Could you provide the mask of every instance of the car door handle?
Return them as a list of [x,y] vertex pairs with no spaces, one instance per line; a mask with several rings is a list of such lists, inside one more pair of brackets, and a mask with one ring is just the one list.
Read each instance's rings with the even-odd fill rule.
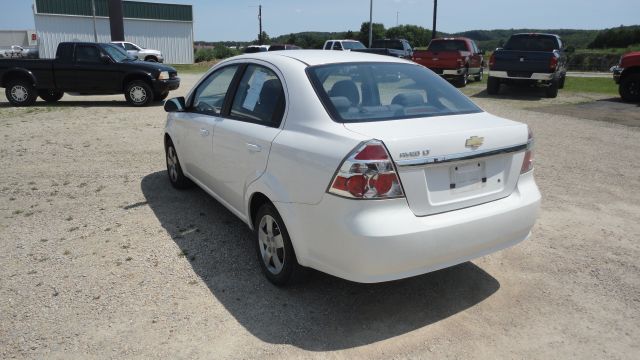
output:
[[260,152],[262,151],[262,147],[258,145],[249,143],[246,144],[247,149],[251,152]]
[[210,133],[208,129],[200,129],[200,135],[204,137],[208,136]]

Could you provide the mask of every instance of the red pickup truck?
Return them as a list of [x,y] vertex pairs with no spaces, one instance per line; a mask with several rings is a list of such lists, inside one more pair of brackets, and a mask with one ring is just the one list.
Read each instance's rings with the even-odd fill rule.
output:
[[413,61],[426,67],[448,80],[453,81],[456,86],[463,87],[467,84],[468,77],[472,74],[476,81],[482,80],[483,74],[484,60],[483,55],[473,40],[462,37],[455,38],[443,38],[433,39],[426,50],[415,50],[413,56]]
[[624,101],[632,102],[636,102],[640,101],[640,52],[632,52],[626,54],[621,57],[619,64],[611,69],[613,73],[614,80],[619,86],[619,93]]

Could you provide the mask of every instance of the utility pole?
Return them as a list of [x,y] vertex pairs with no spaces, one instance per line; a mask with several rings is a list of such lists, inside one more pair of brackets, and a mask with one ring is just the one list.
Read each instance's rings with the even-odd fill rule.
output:
[[397,11],[396,14],[396,28],[399,24],[399,11]]
[[93,22],[94,38],[94,42],[97,43],[98,41],[97,35],[96,20],[96,13],[95,4],[95,0],[92,0],[92,12]]
[[437,0],[434,0],[433,20],[432,38],[430,39],[433,40],[436,36],[436,28],[437,10]]
[[370,0],[370,13],[369,32],[369,48],[371,48],[372,44],[372,23],[372,16],[373,0]]
[[258,14],[259,26],[259,32],[258,41],[259,45],[263,45],[263,40],[262,21],[262,8],[261,4],[258,6],[259,10]]

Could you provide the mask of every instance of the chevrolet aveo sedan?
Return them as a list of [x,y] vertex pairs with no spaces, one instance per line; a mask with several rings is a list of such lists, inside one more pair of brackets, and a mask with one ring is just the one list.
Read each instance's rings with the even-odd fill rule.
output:
[[527,125],[487,114],[443,79],[426,68],[409,61],[371,54],[306,50],[252,54],[231,58],[214,66],[185,97],[172,99],[164,104],[168,115],[164,138],[169,179],[174,188],[186,188],[194,183],[230,210],[255,232],[255,249],[264,274],[272,282],[280,286],[299,279],[308,267],[355,282],[380,282],[409,277],[458,264],[503,249],[527,238],[535,221],[541,197],[533,177],[533,136]]

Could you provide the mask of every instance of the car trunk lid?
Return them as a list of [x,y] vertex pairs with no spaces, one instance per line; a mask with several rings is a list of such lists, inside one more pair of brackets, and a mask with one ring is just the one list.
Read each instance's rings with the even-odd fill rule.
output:
[[528,137],[527,125],[504,119],[485,113],[472,114],[358,123],[344,123],[347,129],[374,139],[383,141],[397,167],[398,172],[409,206],[416,216],[422,216],[454,210],[493,201],[510,195],[515,188],[518,180]]

